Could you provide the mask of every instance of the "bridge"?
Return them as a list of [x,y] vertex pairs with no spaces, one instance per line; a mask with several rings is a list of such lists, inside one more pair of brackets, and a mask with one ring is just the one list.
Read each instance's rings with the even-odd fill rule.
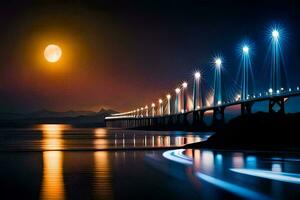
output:
[[181,87],[175,88],[175,98],[172,102],[172,94],[167,94],[165,100],[161,99],[158,100],[158,107],[156,108],[155,103],[151,103],[151,109],[147,106],[123,113],[114,114],[105,118],[106,126],[111,127],[151,129],[152,128],[173,128],[188,127],[201,128],[204,124],[204,118],[206,113],[212,113],[212,122],[211,127],[216,127],[225,123],[225,109],[232,106],[240,106],[240,112],[242,116],[252,114],[252,108],[255,103],[259,102],[268,101],[268,111],[273,114],[285,114],[285,104],[289,98],[300,96],[300,91],[299,86],[292,88],[283,88],[284,82],[283,74],[284,66],[281,55],[282,55],[280,43],[280,33],[278,29],[273,29],[270,35],[270,46],[272,51],[271,55],[270,72],[270,82],[269,89],[264,92],[256,93],[253,90],[254,95],[250,95],[251,84],[250,80],[251,58],[250,47],[245,44],[241,47],[241,78],[240,90],[234,98],[223,100],[222,87],[222,58],[218,57],[214,59],[214,72],[213,93],[210,97],[213,102],[207,102],[204,97],[209,95],[204,93],[203,91],[201,72],[195,72],[193,80],[193,84],[192,103],[189,109],[187,103],[188,96],[187,92],[188,82],[182,82]]

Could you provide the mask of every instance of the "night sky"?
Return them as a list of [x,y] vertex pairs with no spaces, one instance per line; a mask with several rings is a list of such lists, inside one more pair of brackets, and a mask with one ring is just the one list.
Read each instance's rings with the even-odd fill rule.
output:
[[[86,2],[77,0],[64,2],[58,1],[28,1],[8,2],[0,1],[0,112],[29,112],[41,109],[61,111],[72,110],[98,110],[102,107],[123,111],[146,105],[164,96],[169,92],[173,93],[176,86],[184,80],[189,81],[190,87],[194,70],[200,69],[209,89],[213,74],[212,62],[215,55],[222,55],[225,62],[223,78],[226,94],[232,94],[238,86],[236,80],[240,57],[237,51],[244,40],[249,40],[254,54],[252,58],[255,86],[259,90],[266,90],[269,86],[269,75],[267,58],[268,40],[271,28],[276,25],[283,29],[283,49],[289,85],[295,87],[300,84],[300,63],[299,59],[300,45],[300,17],[299,6],[293,1],[282,1],[281,3],[273,1],[222,1],[223,3],[216,1],[175,1],[171,3],[161,3],[157,1],[139,1],[127,3],[123,1],[92,1]],[[43,56],[44,47],[52,43],[60,45],[63,51],[62,59],[56,64],[47,63]]]

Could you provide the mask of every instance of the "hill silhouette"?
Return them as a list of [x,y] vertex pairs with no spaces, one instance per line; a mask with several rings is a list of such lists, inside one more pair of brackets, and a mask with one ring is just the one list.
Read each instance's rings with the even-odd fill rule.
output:
[[63,123],[70,124],[74,126],[84,127],[95,126],[104,126],[104,119],[108,116],[118,112],[113,110],[101,108],[98,112],[88,111],[74,111],[72,110],[64,112],[51,111],[45,109],[29,113],[0,113],[0,127],[23,127],[30,126],[34,124],[49,123]]
[[273,114],[267,113],[260,112],[245,116],[241,116],[233,119],[227,124],[223,127],[217,130],[215,134],[206,141],[189,145],[186,147],[201,148],[228,149],[242,149],[259,150],[259,149],[266,150],[264,149],[273,150],[300,150],[299,136],[300,120],[300,113],[287,114],[283,115],[279,114]]

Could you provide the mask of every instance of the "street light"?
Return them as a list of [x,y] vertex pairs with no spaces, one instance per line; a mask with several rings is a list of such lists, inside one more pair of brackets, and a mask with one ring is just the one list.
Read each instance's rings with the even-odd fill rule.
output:
[[186,90],[187,86],[187,82],[183,82],[182,84],[183,90],[182,95],[183,93],[183,109],[185,113],[187,110],[187,96],[186,92],[187,94]]
[[271,95],[273,93],[273,89],[271,88],[268,90]]
[[222,62],[221,58],[216,58],[215,60],[215,64],[217,68],[220,68],[222,63]]
[[152,110],[152,117],[156,116],[155,115],[155,103],[153,103],[151,104]]
[[162,99],[159,99],[159,107],[160,115],[163,115],[163,103],[162,105],[163,101]]
[[140,108],[141,112],[140,114],[142,118],[144,116],[143,113],[144,108],[142,107]]
[[272,36],[276,41],[279,37],[279,33],[278,30],[274,29],[272,32]]
[[195,78],[198,79],[202,76],[201,75],[200,72],[196,72],[194,75]]
[[237,94],[235,100],[237,101],[241,100],[241,95],[239,94]]
[[166,95],[167,99],[167,114],[170,115],[171,113],[171,107],[170,103],[171,95],[169,94]]
[[196,72],[194,75],[195,78],[194,79],[193,94],[193,110],[196,110],[198,106],[199,96],[200,83],[200,79],[201,75],[200,72]]
[[245,45],[242,50],[243,50],[244,55],[245,54],[248,54],[249,52],[249,47],[246,45]]
[[179,113],[179,105],[180,91],[181,91],[180,88],[176,88],[175,90],[176,94],[175,105],[175,110],[174,108],[175,112],[175,113]]
[[221,58],[216,58],[215,61],[215,69],[214,86],[214,103],[215,105],[219,105],[222,104],[222,93],[221,76],[221,68],[222,62]]
[[150,116],[149,115],[148,108],[147,104],[145,107],[146,114],[145,112],[146,117]]

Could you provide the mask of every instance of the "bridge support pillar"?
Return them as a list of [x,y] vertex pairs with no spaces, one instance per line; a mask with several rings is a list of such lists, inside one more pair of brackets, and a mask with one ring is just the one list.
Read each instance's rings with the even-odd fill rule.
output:
[[193,114],[193,126],[196,127],[202,127],[204,124],[204,120],[203,122],[204,118],[204,111],[194,111]]
[[[281,98],[273,98],[269,100],[269,113],[275,113],[284,114],[285,112],[285,98],[279,97]],[[278,106],[279,108],[277,111],[275,108],[275,106]]]
[[187,113],[183,113],[183,119],[182,124],[185,126],[189,125],[188,124],[187,116],[188,114]]
[[199,125],[201,123],[200,120],[201,117],[199,116],[201,115],[200,111],[194,111],[193,114],[193,125],[196,126],[194,125]]
[[215,107],[213,110],[213,125],[215,125],[224,124],[225,122],[224,112],[225,108],[223,107]]
[[251,102],[242,102],[241,105],[241,115],[244,116],[245,115],[253,113],[252,112],[252,107],[253,103]]
[[155,117],[153,118],[152,119],[152,123],[153,121],[152,126],[153,127],[157,127],[158,123],[158,119]]
[[168,116],[167,119],[167,126],[172,126],[173,124],[173,116]]
[[176,125],[179,125],[181,122],[180,118],[180,114],[177,114],[176,117],[176,123],[175,121]]
[[162,116],[162,121],[161,126],[164,127],[166,126],[166,122],[167,120],[166,116]]

